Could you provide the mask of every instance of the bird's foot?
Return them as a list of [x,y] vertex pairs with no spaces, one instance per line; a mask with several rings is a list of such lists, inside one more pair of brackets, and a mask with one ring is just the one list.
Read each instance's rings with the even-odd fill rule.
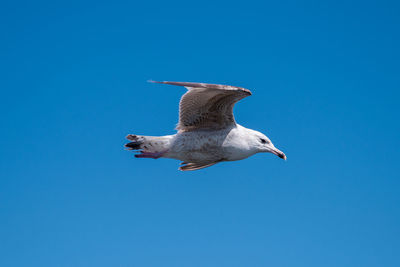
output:
[[157,159],[163,156],[166,152],[167,151],[161,152],[149,152],[141,151],[141,153],[140,154],[136,154],[135,157],[138,158],[150,158]]

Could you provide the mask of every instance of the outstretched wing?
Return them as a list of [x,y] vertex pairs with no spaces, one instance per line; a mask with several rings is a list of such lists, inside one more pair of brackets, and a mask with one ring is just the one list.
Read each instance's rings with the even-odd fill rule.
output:
[[179,122],[177,128],[180,131],[190,131],[200,129],[222,129],[236,124],[233,113],[233,107],[235,103],[251,94],[251,92],[247,89],[239,87],[224,85],[200,83],[182,82],[169,82],[167,81],[161,82],[151,81],[157,83],[174,85],[187,87],[188,91],[181,97],[179,108]]

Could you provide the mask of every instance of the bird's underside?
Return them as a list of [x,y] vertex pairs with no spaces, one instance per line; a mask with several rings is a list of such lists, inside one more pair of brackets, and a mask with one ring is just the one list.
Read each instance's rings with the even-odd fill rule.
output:
[[[127,139],[131,141],[124,146],[129,150],[133,150],[135,152],[139,152],[134,156],[137,158],[148,158],[157,159],[162,157],[182,160],[179,169],[183,171],[196,170],[209,167],[223,160],[223,156],[218,153],[214,153],[216,149],[211,149],[202,145],[195,145],[195,146],[188,144],[191,134],[185,133],[185,137],[176,135],[172,136],[157,137],[133,135],[128,135]],[[198,136],[197,136],[192,139],[198,139]]]

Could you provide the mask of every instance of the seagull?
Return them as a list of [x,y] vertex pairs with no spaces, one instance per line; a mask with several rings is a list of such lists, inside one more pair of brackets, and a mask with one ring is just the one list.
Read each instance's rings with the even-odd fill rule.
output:
[[233,113],[235,103],[251,94],[250,90],[239,87],[225,85],[189,82],[149,81],[155,83],[187,87],[188,91],[182,96],[179,105],[179,121],[176,128],[177,133],[173,135],[159,136],[146,136],[129,134],[126,138],[131,141],[125,145],[126,149],[136,151],[135,158],[170,158],[182,161],[179,171],[191,171],[206,168],[220,162],[241,160],[261,152],[268,152],[286,160],[285,154],[274,146],[268,137],[260,132],[246,128],[236,123]]

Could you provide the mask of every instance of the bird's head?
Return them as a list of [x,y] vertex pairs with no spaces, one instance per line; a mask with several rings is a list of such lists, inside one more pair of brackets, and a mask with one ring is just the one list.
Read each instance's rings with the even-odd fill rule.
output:
[[257,151],[258,152],[267,152],[272,153],[285,160],[286,160],[286,155],[281,151],[275,147],[269,138],[260,132],[252,130],[251,129],[252,141],[252,145]]

